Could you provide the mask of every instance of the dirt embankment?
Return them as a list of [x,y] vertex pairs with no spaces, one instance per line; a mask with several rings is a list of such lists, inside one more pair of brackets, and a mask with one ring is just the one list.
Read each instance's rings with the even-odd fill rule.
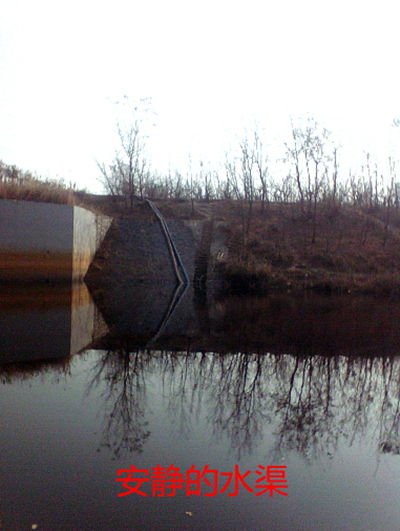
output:
[[254,204],[249,221],[249,213],[239,205],[220,205],[216,207],[221,219],[225,220],[227,228],[226,243],[228,251],[226,258],[221,265],[221,270],[228,284],[236,289],[259,290],[274,288],[297,290],[309,289],[326,292],[358,292],[400,295],[400,212],[393,210],[390,214],[390,223],[384,209],[365,211],[345,205],[340,206],[326,204],[318,207],[316,220],[300,205],[279,205],[271,204],[262,209],[260,205]]
[[[248,204],[232,201],[196,202],[172,201],[157,201],[157,206],[165,217],[193,281],[197,269],[209,280],[219,278],[227,289],[259,292],[272,289],[299,290],[309,289],[326,292],[361,292],[400,295],[400,211],[379,209],[363,210],[345,205],[319,204],[315,218],[299,204],[267,204],[263,209],[261,204],[254,203],[250,211]],[[166,275],[170,278],[170,262],[159,226],[146,205],[138,201],[132,209],[124,210],[114,199],[116,223],[94,265],[95,276],[113,283],[116,273],[149,279],[161,278]],[[112,214],[113,204],[103,200],[107,213]]]

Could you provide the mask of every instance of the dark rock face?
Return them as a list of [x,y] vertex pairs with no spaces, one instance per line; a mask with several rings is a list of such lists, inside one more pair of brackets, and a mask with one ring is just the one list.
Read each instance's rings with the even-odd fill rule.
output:
[[156,220],[152,221],[134,220],[128,218],[117,220],[114,234],[110,234],[111,238],[108,244],[107,262],[106,269],[115,274],[121,274],[125,277],[137,280],[148,280],[163,279],[174,282],[174,272],[164,237],[159,224]]
[[[92,279],[98,285],[122,280],[149,281],[157,282],[161,281],[176,282],[176,278],[166,242],[165,237],[157,220],[134,220],[127,217],[115,220],[95,258],[86,280],[93,284]],[[171,234],[191,281],[194,275],[197,244],[192,228],[180,220],[166,220]]]

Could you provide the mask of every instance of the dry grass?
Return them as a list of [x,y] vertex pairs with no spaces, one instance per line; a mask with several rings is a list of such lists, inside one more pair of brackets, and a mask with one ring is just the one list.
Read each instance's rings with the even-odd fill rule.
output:
[[[400,295],[400,228],[400,212],[391,212],[389,230],[385,230],[385,210],[376,209],[372,212],[347,205],[335,206],[320,203],[318,210],[316,233],[314,243],[312,217],[303,213],[299,204],[269,204],[264,212],[259,204],[254,204],[250,230],[243,243],[242,215],[240,202],[219,200],[208,203],[196,201],[192,212],[190,201],[158,200],[157,206],[167,218],[192,219],[204,219],[212,216],[216,222],[222,222],[225,228],[228,251],[218,266],[230,287],[239,290],[259,292],[265,288],[310,289],[326,292],[347,292],[352,291]],[[128,213],[136,218],[147,219],[149,211],[140,201]],[[112,203],[110,198],[105,203]]]
[[29,179],[21,182],[0,182],[0,198],[2,199],[25,200],[30,201],[69,204],[73,204],[73,191],[56,182],[48,181],[41,181],[33,179]]
[[69,204],[74,204],[74,187],[66,185],[63,181],[46,179],[41,179],[32,175],[30,172],[26,172],[14,166],[10,166],[0,161],[0,199],[26,200],[30,201]]
[[242,278],[244,284],[260,289],[260,285],[293,288],[310,288],[322,291],[355,291],[391,293],[400,293],[400,232],[394,225],[387,231],[383,222],[378,216],[347,206],[333,209],[327,205],[320,205],[318,212],[316,238],[312,241],[312,219],[303,214],[299,205],[271,204],[265,212],[261,211],[260,205],[255,206],[249,232],[244,239],[239,205],[224,205],[222,203],[215,206],[218,217],[228,222],[229,229],[228,242],[229,254],[224,265],[224,273],[237,286]]

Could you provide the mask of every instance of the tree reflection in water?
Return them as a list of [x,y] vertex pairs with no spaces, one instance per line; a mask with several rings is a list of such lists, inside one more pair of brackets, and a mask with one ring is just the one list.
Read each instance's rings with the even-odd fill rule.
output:
[[346,440],[349,445],[373,432],[377,450],[388,453],[400,453],[400,357],[357,358],[338,356],[333,357],[235,353],[231,354],[141,351],[131,352],[122,350],[101,354],[90,385],[105,384],[104,398],[105,404],[104,444],[110,447],[116,456],[126,452],[140,452],[150,434],[147,428],[146,415],[146,382],[149,377],[159,377],[160,391],[167,400],[166,407],[171,420],[177,420],[181,436],[190,434],[193,421],[203,414],[215,438],[227,437],[238,458],[244,453],[251,453],[254,447],[263,442],[264,426],[270,423],[274,431],[274,456],[285,455],[289,452],[297,452],[306,459],[313,460],[323,455],[333,456],[340,440]]
[[88,392],[99,384],[104,389],[102,396],[105,405],[102,446],[111,448],[116,457],[128,452],[141,452],[144,444],[150,433],[147,429],[148,424],[145,418],[146,386],[146,370],[149,356],[144,353],[128,353],[124,349],[114,352],[107,352],[101,356],[95,365],[95,373],[89,385]]

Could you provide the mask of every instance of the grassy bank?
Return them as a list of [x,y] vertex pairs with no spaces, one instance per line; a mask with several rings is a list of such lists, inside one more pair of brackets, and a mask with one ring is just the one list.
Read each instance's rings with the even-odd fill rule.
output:
[[250,221],[244,217],[240,203],[225,204],[221,202],[214,206],[215,217],[226,223],[226,241],[228,253],[218,266],[228,288],[249,291],[263,291],[274,288],[289,290],[310,289],[325,292],[358,292],[400,295],[400,212],[394,208],[389,212],[384,208],[361,209],[348,205],[319,204],[315,217],[299,203],[289,204],[269,204],[264,210],[259,203],[253,205]]
[[[382,206],[368,209],[346,204],[319,203],[315,214],[298,202],[290,204],[272,203],[263,206],[261,202],[254,202],[249,216],[248,206],[236,200],[194,201],[193,206],[190,200],[157,200],[157,205],[167,219],[214,219],[214,226],[219,225],[219,234],[223,233],[224,252],[213,260],[218,275],[222,280],[226,290],[261,293],[272,289],[287,290],[311,290],[329,293],[358,292],[400,296],[400,209],[393,207],[389,210]],[[142,201],[136,200],[133,208],[124,208],[117,198],[104,196],[95,201],[96,207],[109,215],[149,220],[149,210]]]
[[[310,199],[306,201],[278,202],[237,199],[216,199],[212,201],[188,199],[159,199],[157,204],[167,219],[210,219],[219,225],[219,235],[223,232],[224,251],[212,261],[227,290],[259,293],[270,289],[291,290],[314,290],[324,292],[357,292],[400,295],[400,202],[390,194],[381,198],[368,195],[361,201],[339,200],[327,193],[324,198],[314,202]],[[136,197],[132,205],[124,196],[100,196],[80,192],[60,181],[42,180],[13,166],[8,166],[0,161],[0,198],[75,204],[115,217],[127,217],[146,220],[151,218],[148,207]]]
[[[223,232],[223,252],[213,259],[216,271],[227,291],[260,293],[270,290],[282,290],[287,291],[312,290],[327,293],[346,293],[353,292],[400,296],[400,210],[394,207],[375,206],[371,208],[360,208],[350,204],[319,203],[315,212],[298,202],[290,204],[272,203],[263,206],[261,202],[254,202],[249,216],[248,205],[234,200],[197,201],[177,200],[158,200],[157,205],[167,219],[214,219],[214,227],[218,225],[219,236]],[[141,201],[136,201],[134,207],[122,212],[120,203],[116,199],[103,197],[98,203],[110,215],[125,216],[149,220],[149,211]]]
[[44,202],[67,204],[74,205],[74,198],[75,186],[71,185],[67,185],[64,181],[53,179],[45,179],[35,176],[31,172],[22,170],[14,165],[8,165],[0,160],[0,199],[23,200],[29,201]]

